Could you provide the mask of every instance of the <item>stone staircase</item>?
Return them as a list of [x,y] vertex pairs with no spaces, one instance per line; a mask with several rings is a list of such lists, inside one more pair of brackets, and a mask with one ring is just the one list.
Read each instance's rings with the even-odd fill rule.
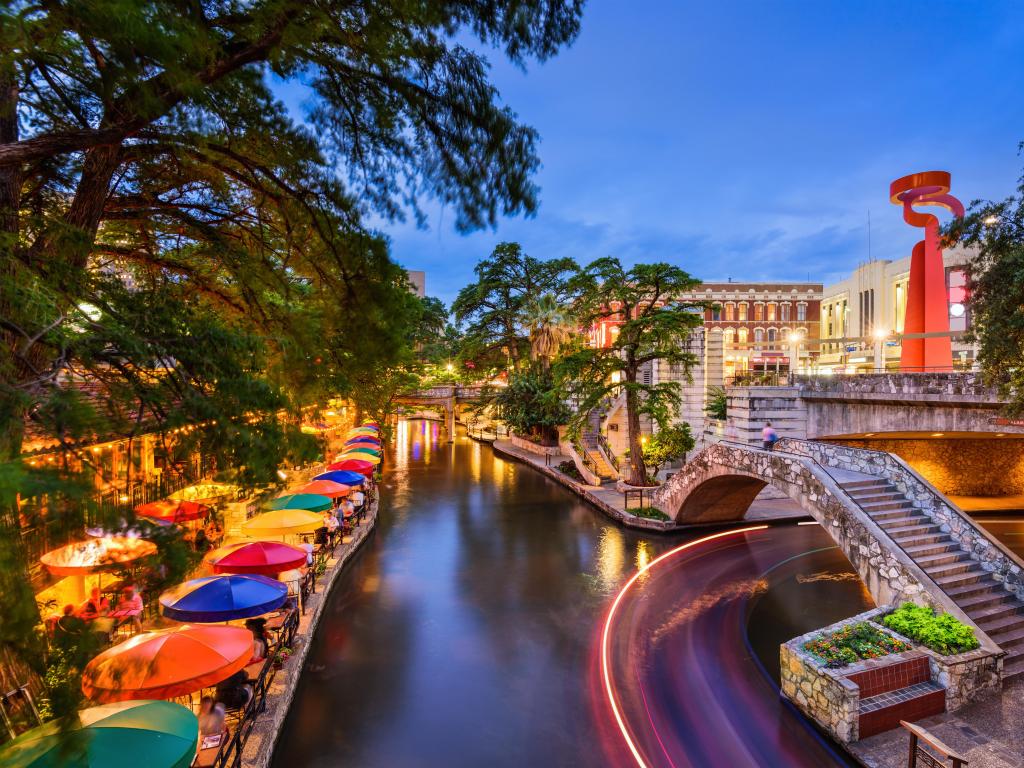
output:
[[1011,680],[1024,674],[1024,603],[1008,590],[985,569],[978,558],[964,549],[930,517],[890,482],[882,477],[839,483],[858,504],[977,625],[1005,652],[1003,680]]
[[604,457],[599,449],[599,436],[601,425],[613,401],[606,399],[588,414],[587,425],[580,437],[581,446],[586,453],[593,469],[604,483],[618,479],[618,474]]
[[913,721],[945,712],[945,688],[932,680],[927,656],[921,653],[905,654],[897,660],[891,661],[884,657],[862,664],[864,668],[845,676],[859,688],[859,738],[863,739],[898,727],[901,720]]

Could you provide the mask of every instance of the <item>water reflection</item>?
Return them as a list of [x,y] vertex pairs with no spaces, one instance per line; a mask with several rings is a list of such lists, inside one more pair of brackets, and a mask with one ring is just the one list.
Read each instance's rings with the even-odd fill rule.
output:
[[[305,671],[274,756],[276,768],[315,766],[559,766],[608,764],[600,748],[606,723],[596,718],[590,686],[595,641],[609,598],[635,570],[686,539],[682,537],[644,536],[612,524],[561,487],[517,463],[502,461],[488,448],[461,438],[451,445],[439,442],[436,422],[400,422],[387,457],[381,518],[377,531],[334,587],[312,646]],[[748,593],[757,589],[744,583],[736,588]]]

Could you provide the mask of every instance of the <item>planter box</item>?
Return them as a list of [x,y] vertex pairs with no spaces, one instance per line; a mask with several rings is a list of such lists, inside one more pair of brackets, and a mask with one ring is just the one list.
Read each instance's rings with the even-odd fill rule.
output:
[[539,455],[549,455],[553,456],[560,455],[561,451],[560,446],[543,446],[515,435],[511,435],[509,438],[513,445],[520,449]]

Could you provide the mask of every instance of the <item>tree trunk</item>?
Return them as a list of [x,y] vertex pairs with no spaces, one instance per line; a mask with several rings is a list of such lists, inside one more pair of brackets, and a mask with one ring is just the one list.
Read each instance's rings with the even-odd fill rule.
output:
[[638,486],[647,485],[647,474],[642,451],[639,406],[638,394],[633,386],[636,382],[636,371],[626,370],[624,376],[626,387],[627,432],[630,451],[630,471],[629,484]]

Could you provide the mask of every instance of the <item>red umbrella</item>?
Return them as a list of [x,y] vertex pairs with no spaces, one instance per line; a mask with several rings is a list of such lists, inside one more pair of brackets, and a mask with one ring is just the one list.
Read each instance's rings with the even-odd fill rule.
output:
[[186,695],[221,682],[246,666],[253,653],[253,635],[244,627],[183,625],[169,630],[146,632],[135,636],[103,652],[90,661],[83,672],[82,689],[87,697],[97,702],[111,702],[138,699],[165,699]]
[[343,450],[347,451],[356,450],[362,448],[368,449],[374,451],[380,451],[382,446],[378,443],[368,442],[364,442],[351,443],[346,443]]
[[212,551],[206,555],[205,560],[216,573],[259,574],[269,576],[275,576],[284,571],[300,567],[306,563],[307,554],[305,549],[283,543],[270,541],[246,541],[228,545]]
[[314,479],[313,481],[304,486],[293,491],[298,494],[315,494],[335,498],[347,495],[351,490],[350,486],[325,479]]
[[137,506],[135,510],[137,515],[157,520],[167,520],[174,523],[184,522],[198,519],[208,516],[211,507],[194,501],[165,499]]
[[372,463],[358,459],[346,459],[327,466],[329,470],[346,470],[353,471],[368,477],[372,476],[374,467]]

